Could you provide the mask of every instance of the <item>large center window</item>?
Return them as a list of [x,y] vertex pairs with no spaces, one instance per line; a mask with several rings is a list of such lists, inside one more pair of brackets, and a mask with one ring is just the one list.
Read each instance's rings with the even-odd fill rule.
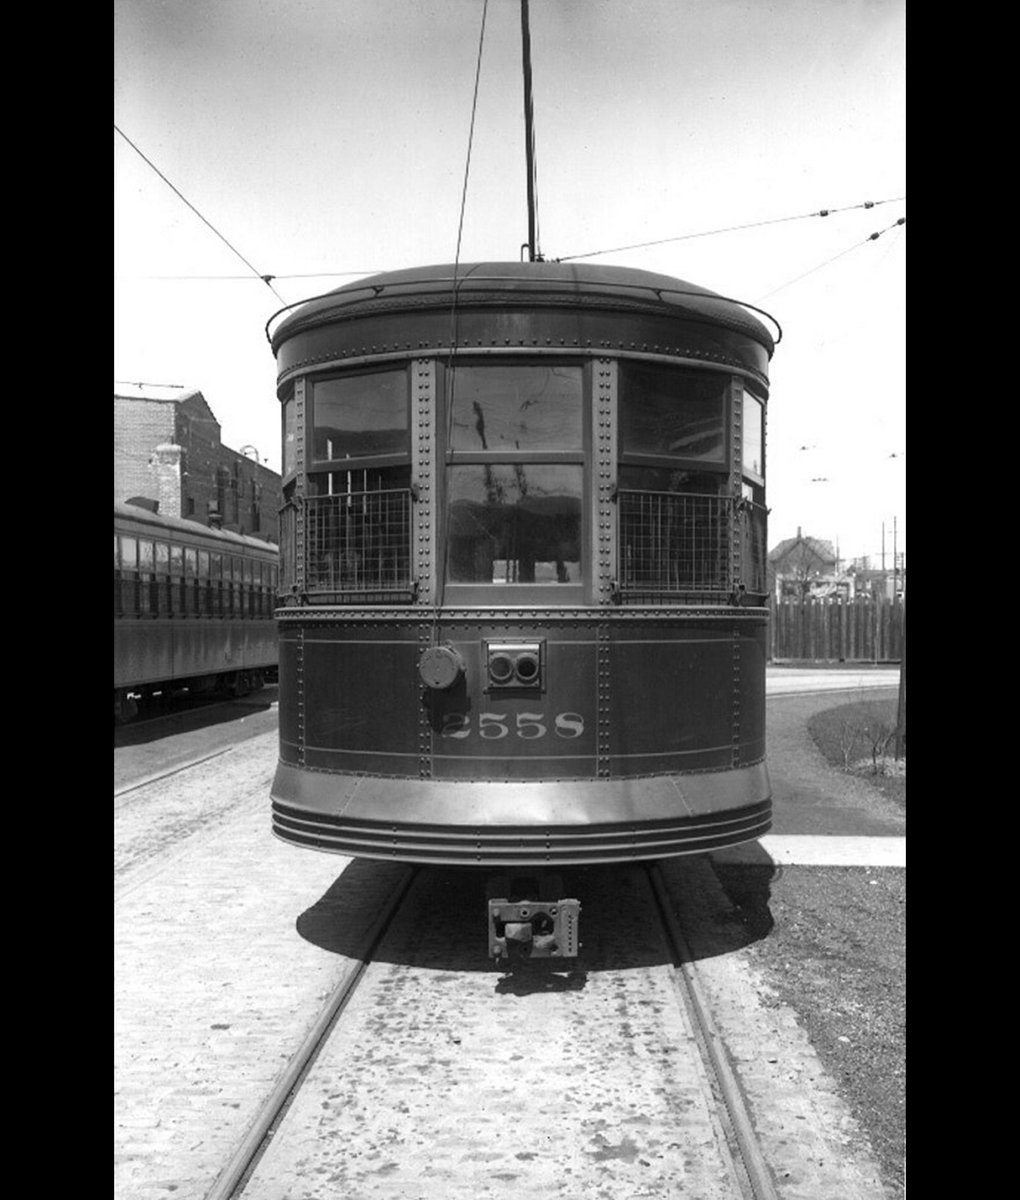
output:
[[445,578],[448,585],[511,586],[517,596],[522,585],[535,586],[550,601],[576,601],[583,581],[584,397],[584,371],[581,365],[482,364],[458,366],[446,374],[447,417],[446,526]]

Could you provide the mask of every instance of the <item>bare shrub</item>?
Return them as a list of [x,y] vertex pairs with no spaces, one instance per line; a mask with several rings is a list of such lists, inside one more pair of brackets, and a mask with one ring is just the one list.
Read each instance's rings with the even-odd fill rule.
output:
[[876,775],[880,773],[879,760],[885,757],[889,745],[895,735],[896,729],[895,721],[891,721],[885,718],[880,707],[872,703],[868,703],[861,715],[860,732],[870,751],[873,771]]

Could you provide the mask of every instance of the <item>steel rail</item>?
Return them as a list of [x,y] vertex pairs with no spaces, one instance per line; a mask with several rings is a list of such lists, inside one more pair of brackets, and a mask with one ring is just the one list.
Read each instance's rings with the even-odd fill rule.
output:
[[285,1113],[295,1093],[314,1062],[320,1048],[359,984],[378,946],[421,869],[409,867],[402,881],[396,888],[366,935],[365,945],[359,956],[351,961],[298,1049],[292,1057],[233,1156],[203,1200],[231,1200],[259,1160],[276,1125]]
[[671,903],[658,864],[652,862],[645,869],[677,960],[676,979],[677,987],[695,1020],[700,1041],[707,1056],[707,1063],[715,1077],[726,1108],[754,1200],[779,1200],[779,1196],[761,1149],[737,1078],[729,1061],[721,1038],[712,1019],[709,1006],[700,984],[692,955]]
[[[142,789],[152,784],[156,783],[238,749],[238,745],[231,745],[219,750],[187,761],[169,770],[152,774],[114,791],[114,797],[115,801],[128,794]],[[116,804],[115,812],[126,805]]]

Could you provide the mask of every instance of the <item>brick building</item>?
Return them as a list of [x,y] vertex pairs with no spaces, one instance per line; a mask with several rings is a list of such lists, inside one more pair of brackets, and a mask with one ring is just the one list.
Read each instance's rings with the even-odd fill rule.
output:
[[142,498],[157,503],[160,514],[189,518],[198,522],[278,542],[278,514],[281,503],[281,475],[221,443],[220,426],[200,390],[115,383],[114,402],[114,499],[120,501]]

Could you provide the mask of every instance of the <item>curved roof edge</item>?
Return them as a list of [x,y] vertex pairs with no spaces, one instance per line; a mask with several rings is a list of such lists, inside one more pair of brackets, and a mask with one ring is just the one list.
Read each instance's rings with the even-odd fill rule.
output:
[[435,265],[401,269],[369,276],[279,310],[270,321],[282,318],[270,337],[273,351],[300,329],[342,317],[346,308],[372,306],[374,301],[391,304],[403,298],[450,297],[455,287],[458,298],[490,292],[494,286],[515,294],[537,296],[569,293],[613,298],[650,305],[677,316],[692,316],[738,330],[763,345],[770,357],[777,341],[745,303],[682,279],[641,269],[615,266],[544,261],[538,262],[485,262]]

